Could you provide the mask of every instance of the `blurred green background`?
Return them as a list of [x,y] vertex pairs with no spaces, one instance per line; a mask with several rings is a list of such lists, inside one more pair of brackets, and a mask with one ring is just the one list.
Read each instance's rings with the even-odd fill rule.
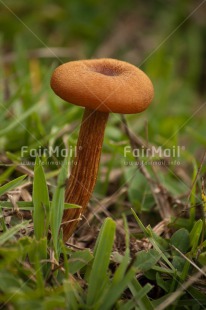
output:
[[[9,0],[0,4],[0,17],[1,51],[0,74],[1,81],[0,146],[1,155],[12,161],[21,162],[21,147],[25,145],[36,148],[52,145],[65,146],[65,135],[70,146],[76,144],[82,109],[69,105],[58,98],[50,89],[49,82],[52,70],[61,63],[72,60],[87,58],[112,57],[130,62],[144,70],[154,83],[155,97],[149,109],[141,115],[127,116],[128,123],[135,134],[145,139],[157,146],[172,147],[180,144],[185,149],[181,153],[181,166],[172,166],[168,169],[157,169],[160,179],[169,190],[176,195],[187,192],[206,145],[205,112],[206,51],[205,4],[200,1],[178,0],[168,1],[127,1],[109,0],[101,1],[89,0],[81,1],[71,0],[49,1],[43,0],[20,1]],[[123,132],[120,115],[112,115],[107,126],[99,180],[96,189],[96,195],[102,197],[120,187],[136,168],[124,166],[124,145],[128,145],[128,139]],[[142,191],[148,186],[144,178],[138,175],[130,184],[129,197],[132,204],[139,208],[143,198]],[[15,171],[2,169],[3,176],[0,182],[5,182]],[[116,185],[112,188],[112,171],[121,171]],[[151,208],[152,204],[150,198],[143,208]],[[58,167],[52,166],[47,169],[58,173]],[[129,160],[134,161],[130,154]],[[202,173],[204,175],[204,165]]]

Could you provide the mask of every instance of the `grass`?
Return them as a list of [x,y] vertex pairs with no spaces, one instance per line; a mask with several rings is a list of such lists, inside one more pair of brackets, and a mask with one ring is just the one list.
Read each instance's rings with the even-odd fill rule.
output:
[[[141,309],[206,309],[205,291],[206,261],[205,196],[205,107],[204,44],[205,30],[202,24],[201,8],[170,35],[195,7],[192,1],[176,1],[172,4],[159,1],[155,4],[140,5],[118,1],[118,10],[116,10],[117,1],[108,1],[108,6],[101,15],[103,7],[99,2],[86,1],[83,6],[77,1],[62,1],[62,7],[51,2],[48,11],[48,3],[31,1],[32,12],[21,0],[17,5],[11,1],[10,8],[49,46],[57,46],[57,56],[61,54],[58,46],[65,46],[65,51],[71,52],[71,56],[62,58],[63,62],[71,60],[79,50],[85,58],[94,57],[104,50],[106,55],[130,61],[142,68],[154,82],[155,98],[150,108],[141,115],[126,116],[123,120],[120,115],[111,115],[106,130],[98,180],[87,212],[79,227],[67,245],[62,242],[61,220],[64,208],[75,208],[79,206],[64,204],[65,181],[74,155],[71,151],[68,158],[48,153],[49,147],[71,150],[76,145],[82,110],[63,101],[53,94],[49,85],[51,72],[61,62],[52,56],[42,58],[41,45],[4,7],[4,15],[0,22],[2,26],[0,74],[1,83],[0,100],[0,296],[0,309]],[[180,146],[180,154],[175,153],[172,158],[133,156],[132,150],[148,144],[161,150],[170,149]],[[73,17],[67,25],[66,19],[71,10]],[[119,41],[119,32],[125,44]],[[32,21],[38,21],[34,29]],[[142,161],[146,164],[142,167],[138,166]],[[125,155],[125,146],[130,150]],[[130,131],[125,130],[125,125],[129,126]],[[63,30],[68,26],[69,33]],[[91,12],[84,16],[85,11]]]

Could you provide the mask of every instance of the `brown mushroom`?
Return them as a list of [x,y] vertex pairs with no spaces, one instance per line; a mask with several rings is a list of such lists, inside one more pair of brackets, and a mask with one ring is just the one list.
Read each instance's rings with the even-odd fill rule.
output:
[[66,187],[65,202],[80,205],[82,209],[68,209],[64,211],[63,222],[63,226],[64,240],[66,241],[72,234],[91,197],[96,182],[105,128],[106,123],[110,112],[129,114],[138,113],[146,109],[150,103],[153,97],[153,86],[149,78],[138,68],[126,62],[107,58],[103,59],[84,60],[68,62],[55,69],[51,79],[51,87],[58,96],[67,101],[76,105],[85,107],[85,110],[82,121],[77,146],[77,155],[75,160],[76,164],[72,166],[71,174]]

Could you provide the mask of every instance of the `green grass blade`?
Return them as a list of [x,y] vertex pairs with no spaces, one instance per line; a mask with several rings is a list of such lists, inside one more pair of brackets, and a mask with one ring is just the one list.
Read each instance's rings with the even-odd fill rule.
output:
[[14,169],[13,165],[12,167],[10,167],[3,172],[1,173],[0,178],[0,184],[5,183],[5,181],[9,179],[10,175],[13,173]]
[[86,250],[79,251],[72,253],[70,258],[68,262],[69,266],[69,271],[72,275],[73,274],[80,271],[80,269],[84,267],[86,265],[93,259],[93,255],[91,253],[88,249],[84,249]]
[[88,287],[87,304],[91,306],[98,300],[101,295],[102,291],[104,285],[107,280],[107,270],[109,265],[110,257],[114,240],[116,226],[114,221],[108,217],[104,223],[101,229],[100,234],[100,238],[98,238],[97,243],[94,260],[91,271],[89,279]]
[[194,225],[191,232],[190,233],[190,243],[192,248],[191,252],[193,253],[193,252],[197,251],[198,244],[201,236],[203,226],[203,222],[200,218]]
[[195,213],[196,211],[194,205],[195,207],[196,201],[197,184],[197,180],[196,180],[198,172],[198,167],[196,162],[194,159],[193,164],[193,173],[192,182],[193,186],[190,194],[190,203],[192,207],[192,208],[189,209],[190,219],[192,223],[195,221]]
[[[125,305],[120,306],[119,310],[123,310],[136,309],[137,303],[138,305],[138,300],[140,300],[146,296],[151,290],[154,287],[150,284],[148,283],[143,287],[142,287],[132,299],[124,304]],[[139,307],[138,309],[140,309]]]
[[161,257],[161,253],[154,249],[151,249],[147,251],[145,250],[143,250],[137,253],[134,265],[138,270],[144,272],[154,267],[154,266],[158,261]]
[[[115,273],[113,278],[112,283],[107,292],[107,293],[102,301],[102,306],[99,308],[102,310],[111,309],[115,302],[121,295],[128,286],[134,277],[138,269],[140,271],[145,271],[151,269],[157,262],[161,256],[156,250],[152,249],[148,251],[142,251],[138,253],[135,261],[132,268],[125,274],[126,268],[128,267],[129,259],[128,252],[124,257],[120,265],[117,269]],[[146,298],[142,301],[146,304],[150,304],[149,299],[144,297],[148,292],[148,288],[138,288],[135,298],[141,299]],[[150,291],[152,287],[150,287],[149,289]],[[137,288],[137,283],[136,286]]]
[[[14,292],[19,290],[19,292],[22,290],[28,290],[26,283],[25,283],[16,275],[14,275],[10,272],[6,270],[1,270],[0,273],[0,290],[6,293],[10,293],[14,296],[15,295]],[[5,309],[4,306],[3,308]],[[2,304],[1,305],[2,307]]]
[[122,215],[123,219],[125,234],[125,241],[126,251],[130,252],[130,245],[129,247],[130,243],[130,237],[128,224],[127,219],[125,215],[125,214]]
[[122,261],[116,271],[113,278],[113,283],[117,283],[123,279],[126,271],[128,267],[130,261],[129,250],[126,250],[125,256],[123,257]]
[[57,254],[58,237],[64,209],[65,189],[65,184],[68,172],[68,161],[66,158],[62,166],[57,182],[57,187],[54,193],[51,210],[51,220],[50,224],[52,233],[54,248]]
[[109,288],[108,287],[107,293],[102,301],[102,306],[98,309],[103,310],[109,310],[115,303],[127,287],[130,282],[135,275],[136,271],[136,269],[132,267],[128,271],[121,280],[117,282],[115,281],[114,280]]
[[[23,201],[17,201],[16,203],[19,209],[22,210],[29,210],[33,211],[34,209],[34,207],[33,202]],[[0,201],[0,206],[4,207],[2,208],[13,209],[13,204],[11,202],[7,201]],[[64,209],[75,208],[81,208],[80,206],[73,204],[64,203]],[[50,200],[49,204],[50,202],[50,208],[52,204],[52,203]]]
[[41,162],[38,156],[36,159],[34,171],[33,193],[32,197],[33,199],[34,212],[33,213],[34,229],[34,233],[37,240],[39,240],[43,237],[47,236],[49,224],[49,205],[50,207],[49,195],[45,177]]
[[67,309],[75,310],[80,308],[79,305],[80,304],[84,302],[81,300],[82,290],[80,286],[76,280],[70,275],[69,280],[65,279],[63,283],[64,292],[65,296]]
[[0,224],[1,230],[2,232],[6,232],[7,230],[7,226],[6,225],[4,216],[1,205],[0,206]]
[[[141,294],[143,288],[142,287],[138,281],[137,279],[133,278],[130,284],[129,283],[129,287],[134,297],[138,294]],[[154,309],[147,295],[142,296],[144,297],[138,299],[138,303],[141,309],[142,310],[152,310]]]
[[19,177],[0,187],[0,196],[1,196],[7,192],[21,185],[23,181],[26,177],[26,175],[23,175]]
[[23,127],[25,126],[21,124],[23,120],[25,120],[27,118],[35,111],[39,108],[39,101],[38,103],[34,105],[25,112],[19,117],[14,119],[14,121],[10,123],[7,127],[1,130],[0,131],[0,137],[3,136],[4,136],[8,133],[12,131],[16,126],[21,125]]
[[82,207],[76,204],[64,203],[64,209],[71,209],[82,208]]
[[[138,224],[144,233],[147,238],[148,236],[148,238],[152,244],[155,250],[159,253],[160,253],[162,258],[167,264],[171,269],[171,270],[175,271],[175,269],[164,253],[162,249],[162,245],[158,242],[158,240],[157,236],[156,236],[151,228],[152,227],[149,227],[145,228],[143,224],[133,209],[132,208],[132,212]],[[166,240],[164,243],[166,244]]]
[[30,262],[35,271],[37,289],[41,295],[44,291],[44,277],[43,275],[47,273],[47,264],[48,266],[47,257],[47,238],[45,237],[39,240],[33,239],[32,238],[32,243],[30,247],[30,250],[28,254]]
[[20,230],[26,227],[26,226],[29,222],[27,221],[25,221],[9,229],[0,236],[0,246],[1,246],[10,239]]

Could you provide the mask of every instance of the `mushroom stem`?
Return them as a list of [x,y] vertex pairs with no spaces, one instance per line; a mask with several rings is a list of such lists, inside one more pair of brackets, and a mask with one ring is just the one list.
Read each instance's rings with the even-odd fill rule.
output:
[[105,127],[108,119],[109,113],[92,110],[86,108],[83,117],[77,144],[77,153],[66,188],[65,202],[80,205],[82,209],[68,209],[64,211],[62,227],[63,227],[63,234],[65,242],[70,237],[75,229],[82,214],[87,206],[95,186],[97,178],[102,146],[104,135]]

